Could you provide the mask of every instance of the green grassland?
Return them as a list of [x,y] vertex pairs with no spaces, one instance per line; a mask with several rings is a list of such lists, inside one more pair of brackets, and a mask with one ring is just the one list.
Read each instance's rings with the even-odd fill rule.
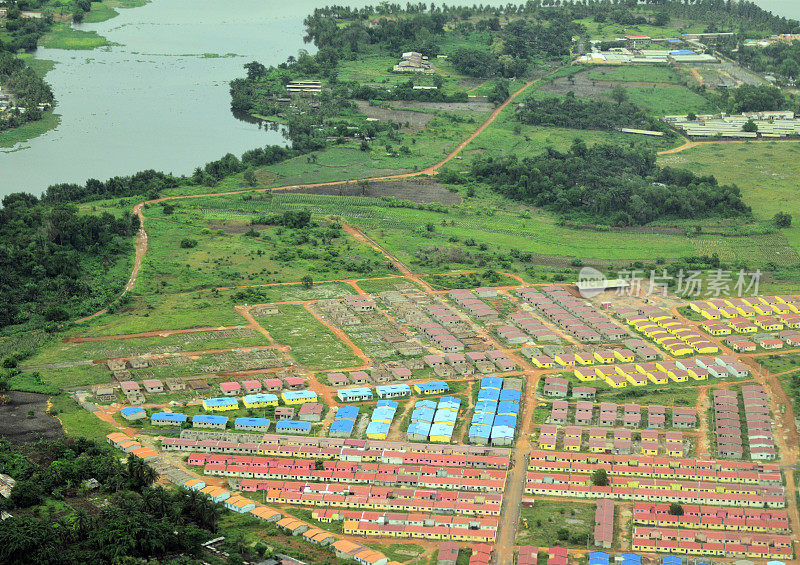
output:
[[773,373],[784,373],[789,371],[793,371],[800,368],[800,354],[794,353],[790,353],[786,354],[775,354],[757,357],[756,359],[764,368]]
[[[723,183],[736,184],[742,191],[744,201],[752,207],[755,217],[763,221],[770,220],[779,211],[791,212],[800,209],[800,191],[795,180],[800,176],[800,144],[793,142],[745,142],[741,143],[725,143],[703,144],[676,154],[660,156],[659,163],[663,166],[670,166],[688,169],[698,174],[713,174]],[[792,227],[780,230],[781,234],[795,250],[800,251],[800,225],[796,221]]]
[[[595,504],[582,502],[554,502],[535,500],[533,507],[521,507],[520,512],[520,523],[516,543],[520,545],[531,545],[545,547],[559,546],[584,548],[594,529]],[[566,530],[566,535],[558,536],[560,530]]]
[[645,35],[659,39],[675,38],[684,33],[700,33],[707,27],[703,24],[674,20],[666,26],[661,27],[647,24],[631,25],[625,25],[608,22],[600,23],[596,22],[591,18],[584,18],[577,21],[584,25],[592,39],[602,39],[611,40],[628,35]]
[[233,336],[223,336],[214,331],[194,334],[185,334],[117,340],[74,343],[56,342],[25,361],[25,365],[34,365],[89,360],[95,360],[142,355],[148,353],[163,353],[181,351],[199,351],[213,349],[269,345],[264,336],[252,330],[236,331]]
[[671,67],[664,65],[619,65],[615,66],[609,66],[593,67],[588,73],[588,78],[596,80],[616,81],[623,82],[647,82],[681,84],[681,78],[677,72]]
[[[257,232],[248,232],[250,225],[222,211],[201,208],[203,203],[188,201],[179,205],[168,218],[161,206],[153,206],[147,209],[147,227],[151,245],[143,263],[141,292],[166,291],[170,292],[203,288],[298,281],[306,275],[325,280],[346,278],[359,275],[376,276],[390,274],[383,256],[373,249],[350,238],[340,231],[338,236],[325,243],[323,231],[328,224],[320,218],[321,228],[310,233],[276,227],[257,226]],[[181,247],[181,241],[189,238],[197,244],[193,247]],[[269,200],[259,202],[269,207]]]
[[11,147],[39,136],[56,127],[60,124],[60,115],[52,111],[44,112],[42,119],[32,122],[27,123],[19,127],[0,132],[0,148],[5,147]]
[[714,113],[720,110],[706,98],[682,86],[656,88],[648,87],[626,87],[625,89],[632,103],[645,109],[648,113],[658,116],[687,114],[691,112],[698,113]]
[[353,354],[351,350],[309,312],[303,306],[287,304],[280,306],[281,314],[256,318],[259,322],[279,344],[287,345],[292,348],[290,354],[298,363],[309,369],[330,369],[341,367],[357,366],[361,364],[360,359]]
[[112,375],[104,365],[96,364],[88,364],[62,368],[42,368],[37,370],[42,380],[46,384],[63,389],[77,387],[86,387],[91,385],[107,383],[112,380]]
[[104,445],[108,434],[116,431],[111,424],[101,420],[88,411],[78,405],[73,398],[64,394],[52,397],[52,407],[56,412],[56,416],[61,422],[66,434],[71,437],[84,437]]

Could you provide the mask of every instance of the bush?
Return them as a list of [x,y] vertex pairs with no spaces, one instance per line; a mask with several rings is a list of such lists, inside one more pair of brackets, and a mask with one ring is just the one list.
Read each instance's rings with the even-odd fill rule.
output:
[[185,238],[181,240],[180,245],[181,248],[188,249],[196,247],[198,245],[198,241],[194,239],[190,238]]

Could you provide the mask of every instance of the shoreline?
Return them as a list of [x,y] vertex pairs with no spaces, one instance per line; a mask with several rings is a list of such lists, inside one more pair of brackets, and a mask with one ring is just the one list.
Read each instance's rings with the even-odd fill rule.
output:
[[[41,38],[38,47],[76,51],[90,51],[100,47],[115,45],[95,31],[87,31],[73,27],[72,22],[56,22],[51,30]],[[57,95],[53,108],[40,119],[10,130],[0,132],[0,153],[9,153],[26,149],[24,146],[16,146],[36,138],[58,127],[61,122],[61,115],[55,111],[58,104]],[[131,9],[144,6],[151,0],[107,0],[92,3],[92,11],[86,14],[84,23],[101,23],[117,17],[122,9]],[[18,55],[43,79],[59,63],[48,59],[38,59],[35,52]]]

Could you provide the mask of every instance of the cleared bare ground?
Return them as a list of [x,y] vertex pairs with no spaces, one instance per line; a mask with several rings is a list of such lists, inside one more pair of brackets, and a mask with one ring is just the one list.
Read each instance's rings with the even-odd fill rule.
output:
[[343,183],[338,185],[321,187],[305,187],[286,190],[281,192],[305,194],[322,194],[342,196],[358,196],[374,198],[393,197],[403,200],[424,203],[459,204],[461,200],[460,196],[435,181],[423,179],[415,179],[411,180],[385,181],[371,181],[364,188],[356,183]]
[[609,81],[589,78],[588,70],[569,77],[561,77],[540,86],[539,90],[546,92],[563,95],[573,91],[576,96],[583,98],[588,98],[609,93],[615,86],[619,85],[627,87],[650,87],[657,86],[661,88],[675,88],[679,85],[665,83],[647,82],[631,82]]
[[[13,391],[4,393],[8,399],[8,403],[0,406],[0,435],[14,443],[24,443],[34,441],[39,438],[54,439],[63,436],[63,430],[58,420],[46,413],[48,396],[34,393]],[[30,411],[34,412],[32,416],[28,416]]]

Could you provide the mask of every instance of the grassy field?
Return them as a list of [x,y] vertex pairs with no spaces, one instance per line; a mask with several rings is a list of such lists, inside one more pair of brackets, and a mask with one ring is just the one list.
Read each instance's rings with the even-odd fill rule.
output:
[[719,110],[718,108],[702,96],[684,87],[674,87],[657,88],[645,87],[625,87],[631,102],[643,108],[648,112],[657,116],[687,114],[691,112],[700,113],[713,113]]
[[625,25],[607,22],[601,23],[596,22],[591,17],[577,20],[584,25],[592,39],[602,39],[611,40],[628,35],[645,35],[655,38],[673,38],[678,36],[682,33],[701,33],[705,28],[703,24],[675,20],[671,21],[669,25],[661,27],[647,24],[631,25]]
[[775,354],[757,357],[756,359],[764,368],[773,373],[783,373],[800,368],[800,354],[796,353],[789,353],[785,354]]
[[549,547],[556,546],[585,548],[587,543],[587,536],[590,540],[594,527],[595,503],[571,502],[549,502],[536,500],[533,507],[523,507],[520,511],[520,524],[516,541],[518,545],[532,545],[542,547]]
[[594,67],[588,73],[588,78],[596,80],[616,81],[623,82],[650,82],[680,84],[681,80],[680,76],[675,70],[668,66],[664,65],[620,65],[608,67]]
[[[752,207],[754,215],[761,221],[770,220],[778,211],[795,211],[800,209],[800,191],[795,180],[800,176],[800,144],[792,142],[751,143],[723,143],[703,144],[673,155],[664,155],[659,158],[659,164],[689,169],[698,174],[713,174],[723,183],[734,183],[741,189],[745,202]],[[800,251],[800,226],[798,217],[791,228],[783,229],[779,232],[795,250]]]
[[73,437],[84,437],[105,445],[106,436],[116,430],[112,425],[101,420],[88,411],[79,406],[73,398],[64,394],[52,397],[52,408],[56,410],[56,417],[60,420],[67,435]]
[[74,387],[87,387],[91,385],[107,383],[112,380],[112,375],[105,366],[97,364],[90,365],[81,365],[73,367],[61,368],[43,368],[37,370],[40,375],[43,382],[49,385],[62,389]]
[[181,351],[197,351],[222,348],[245,347],[268,344],[263,334],[250,330],[227,332],[225,336],[217,332],[210,332],[129,339],[122,340],[73,343],[56,342],[25,361],[25,365],[35,365],[87,360],[94,360],[142,355],[148,353],[163,353]]
[[259,322],[272,336],[277,342],[291,347],[291,356],[299,363],[308,369],[330,369],[361,365],[361,360],[329,330],[301,305],[280,305],[281,314],[256,318]]

